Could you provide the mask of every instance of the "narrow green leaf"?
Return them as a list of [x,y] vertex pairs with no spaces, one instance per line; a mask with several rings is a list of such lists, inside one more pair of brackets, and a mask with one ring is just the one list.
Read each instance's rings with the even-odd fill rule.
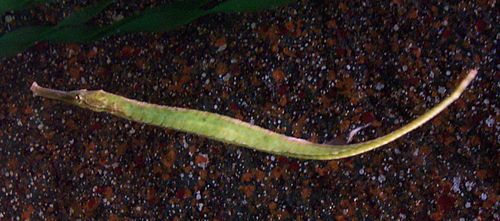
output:
[[36,26],[34,27],[29,27],[21,28],[11,32],[5,34],[0,37],[0,57],[6,57],[13,56],[22,51],[34,45],[38,41],[39,41],[41,36],[42,36],[52,28],[48,26]]
[[[74,13],[59,23],[57,26],[49,27],[44,26],[23,28],[4,35],[0,37],[0,56],[11,56],[31,46],[37,41],[45,40],[51,42],[76,42],[80,43],[97,40],[101,38],[117,34],[144,32],[166,32],[191,22],[201,17],[212,13],[251,12],[281,6],[294,1],[292,0],[228,0],[221,3],[210,9],[202,9],[212,0],[191,0],[177,1],[171,4],[154,8],[147,9],[137,15],[125,18],[110,25],[99,27],[90,26],[85,24],[86,23],[113,2],[113,0],[103,0],[95,4],[87,7]],[[3,8],[21,7],[21,3],[26,4],[31,4],[34,2],[46,2],[51,0],[20,0],[13,5],[14,0],[0,0],[0,3],[7,5]]]
[[234,12],[251,12],[278,7],[288,4],[295,0],[227,0],[214,7],[214,8],[210,9],[210,13],[225,12],[225,13]]
[[181,2],[176,2],[164,7],[147,9],[138,16],[123,23],[123,24],[116,28],[117,32],[122,33],[147,32],[163,32],[168,31],[191,22],[207,13],[205,11],[200,9],[197,5]]
[[43,36],[43,40],[46,40],[50,42],[59,43],[83,43],[95,40],[93,36],[101,32],[102,28],[86,25],[81,25],[77,26],[67,26],[59,28],[55,31],[50,31]]

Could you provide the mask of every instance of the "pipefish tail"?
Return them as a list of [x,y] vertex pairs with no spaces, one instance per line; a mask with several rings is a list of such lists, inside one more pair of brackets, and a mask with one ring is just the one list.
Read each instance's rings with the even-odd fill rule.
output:
[[344,158],[357,155],[375,149],[395,140],[424,124],[442,111],[461,96],[463,92],[477,74],[477,68],[469,71],[467,75],[450,95],[438,104],[420,116],[404,126],[384,136],[366,142],[344,145],[331,145],[314,143],[306,140],[287,136],[232,118],[214,113],[182,108],[157,105],[134,100],[100,90],[86,90],[62,91],[41,87],[35,81],[31,87],[32,92],[36,95],[51,99],[59,100],[67,103],[98,112],[104,112],[133,121],[195,134],[226,143],[249,148],[268,153],[295,158],[315,160],[327,160]]

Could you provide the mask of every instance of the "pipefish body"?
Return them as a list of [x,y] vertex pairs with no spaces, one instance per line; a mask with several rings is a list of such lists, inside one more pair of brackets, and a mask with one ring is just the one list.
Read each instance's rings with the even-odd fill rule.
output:
[[301,159],[324,160],[339,159],[357,155],[377,148],[391,142],[417,128],[437,115],[457,99],[475,77],[477,73],[477,68],[469,71],[467,75],[450,95],[438,104],[420,116],[404,126],[384,136],[366,142],[344,145],[331,145],[314,143],[306,140],[287,136],[232,118],[214,113],[190,109],[157,105],[134,100],[100,90],[86,90],[62,91],[41,87],[35,81],[30,88],[35,95],[60,101],[98,112],[106,112],[119,117],[134,121],[199,135],[226,143],[249,148],[268,153]]

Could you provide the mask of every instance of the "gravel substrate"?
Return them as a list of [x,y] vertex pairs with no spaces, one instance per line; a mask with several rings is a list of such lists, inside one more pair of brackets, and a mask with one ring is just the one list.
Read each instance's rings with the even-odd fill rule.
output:
[[[499,16],[493,0],[440,2],[424,1],[304,1],[275,10],[258,13],[207,16],[172,32],[161,34],[136,34],[112,37],[88,44],[50,44],[42,42],[15,57],[0,60],[0,220],[32,219],[37,220],[93,219],[128,220],[141,218],[175,220],[272,220],[276,219],[329,220],[499,220],[500,183],[499,178],[499,82],[497,49]],[[460,99],[435,119],[408,135],[384,147],[359,156],[333,161],[304,161],[270,155],[213,141],[197,136],[140,124],[33,96],[29,89],[34,80],[43,86],[67,90],[84,88],[101,89],[128,97],[154,103],[209,111],[227,115],[285,134],[324,143],[344,141],[350,130],[368,123],[372,125],[359,133],[352,142],[359,142],[383,135],[405,124],[444,98],[471,67],[480,68],[478,77]],[[66,1],[0,16],[0,32],[4,32],[30,24],[53,24],[88,1],[78,3]],[[122,1],[108,8],[94,23],[105,23],[160,2],[137,4]]]

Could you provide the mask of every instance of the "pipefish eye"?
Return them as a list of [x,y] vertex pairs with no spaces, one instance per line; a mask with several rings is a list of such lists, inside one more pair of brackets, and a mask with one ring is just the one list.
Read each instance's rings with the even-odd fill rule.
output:
[[78,95],[75,95],[75,100],[77,101],[81,101],[82,99],[81,95],[80,94],[76,94]]

